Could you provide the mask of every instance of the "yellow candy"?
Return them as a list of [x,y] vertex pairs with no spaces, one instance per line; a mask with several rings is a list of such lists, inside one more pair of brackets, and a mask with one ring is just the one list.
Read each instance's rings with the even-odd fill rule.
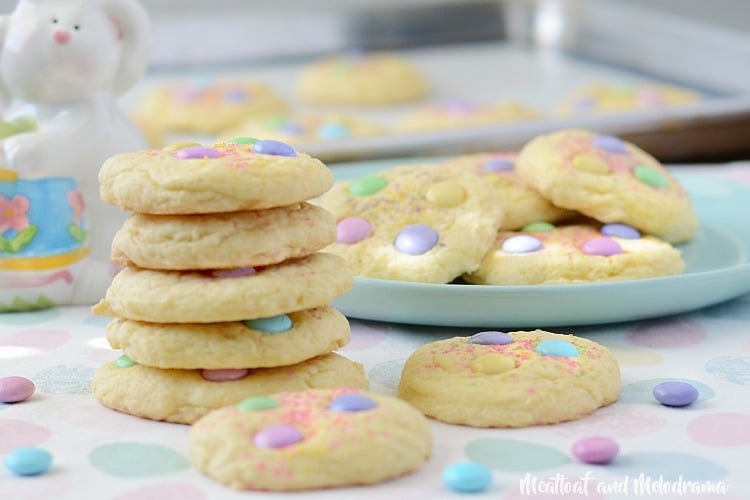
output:
[[515,360],[505,355],[494,353],[478,356],[472,363],[472,369],[474,372],[491,375],[494,374],[500,374],[515,368]]
[[458,183],[451,180],[447,180],[433,185],[428,189],[425,195],[427,201],[433,205],[440,207],[449,207],[456,206],[462,203],[466,200],[466,193],[463,187]]
[[609,172],[609,167],[603,160],[595,156],[586,154],[576,156],[572,160],[572,165],[575,169],[596,174],[604,174]]
[[18,178],[18,173],[12,170],[0,167],[0,181],[4,182],[8,182],[17,180]]

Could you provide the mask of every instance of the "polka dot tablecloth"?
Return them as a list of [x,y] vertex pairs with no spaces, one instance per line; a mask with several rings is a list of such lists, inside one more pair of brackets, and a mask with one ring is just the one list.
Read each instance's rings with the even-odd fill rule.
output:
[[[546,328],[559,333],[570,333],[595,340],[609,348],[621,363],[623,385],[619,401],[581,420],[556,425],[518,429],[477,429],[432,422],[435,444],[431,459],[413,474],[375,486],[289,494],[235,492],[201,475],[191,467],[187,454],[188,426],[149,421],[103,408],[91,394],[91,380],[96,368],[120,355],[109,348],[103,333],[109,319],[92,316],[88,307],[62,307],[27,313],[0,314],[0,376],[24,376],[36,383],[36,393],[26,402],[0,405],[0,456],[20,447],[39,447],[53,453],[53,466],[45,475],[21,478],[0,470],[0,499],[192,500],[248,498],[347,499],[359,496],[370,499],[445,498],[539,499],[546,498],[701,498],[750,499],[750,474],[746,471],[750,452],[750,293],[721,304],[677,316],[598,326]],[[405,359],[420,345],[434,340],[477,333],[477,329],[412,326],[351,320],[353,341],[338,352],[364,365],[373,391],[394,394]],[[451,491],[442,483],[442,472],[451,465],[468,461],[481,464],[492,470],[492,485],[488,491],[469,495]],[[621,448],[618,457],[608,465],[589,465],[576,460],[570,449],[577,440],[595,435],[612,437]],[[665,381],[687,381],[698,390],[698,400],[690,406],[682,408],[664,407],[651,396],[654,386]],[[750,186],[748,168],[727,168],[721,174]],[[726,183],[695,182],[706,196],[716,196],[715,189],[726,189]],[[696,179],[710,177],[707,173],[695,170]]]

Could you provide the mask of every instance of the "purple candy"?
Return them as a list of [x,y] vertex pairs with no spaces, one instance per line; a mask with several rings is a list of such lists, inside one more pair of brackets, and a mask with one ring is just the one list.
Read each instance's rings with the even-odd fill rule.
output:
[[605,224],[600,231],[603,236],[618,237],[624,239],[639,239],[641,236],[640,232],[631,226],[625,224],[615,223]]
[[422,224],[416,224],[404,228],[397,236],[394,245],[399,252],[411,255],[420,255],[425,253],[434,247],[438,243],[439,237],[438,233],[429,226]]
[[303,440],[304,436],[301,431],[294,427],[283,424],[278,424],[265,427],[259,430],[255,435],[253,441],[256,446],[260,448],[282,448],[299,442]]
[[688,406],[697,400],[699,394],[697,389],[689,383],[677,381],[668,381],[656,385],[653,390],[653,395],[662,405],[676,407]]
[[250,370],[246,369],[205,369],[201,371],[201,376],[206,380],[214,382],[226,382],[239,380],[247,376]]
[[260,154],[263,154],[279,156],[296,157],[297,154],[291,146],[283,142],[269,139],[267,140],[260,140],[255,143],[253,147],[253,151]]
[[504,345],[512,343],[513,341],[512,337],[505,332],[493,331],[482,331],[484,332],[479,332],[473,335],[469,338],[469,342],[473,344],[486,345]]
[[0,403],[15,403],[24,401],[30,397],[35,392],[35,386],[33,382],[25,377],[15,376],[6,377],[0,378]]
[[226,102],[233,103],[240,103],[248,101],[250,96],[249,96],[248,92],[243,89],[239,88],[232,88],[234,89],[229,89],[223,94],[223,98]]
[[607,135],[596,135],[593,140],[593,144],[597,147],[611,153],[626,153],[627,151],[625,142],[618,138],[613,136]]
[[608,237],[601,237],[597,238],[594,238],[584,243],[582,250],[584,254],[595,256],[609,256],[619,254],[623,252],[622,247],[615,241]]
[[194,146],[181,149],[177,150],[176,156],[181,159],[192,159],[213,158],[217,158],[221,156],[220,152],[213,148],[202,146]]
[[331,401],[328,408],[330,411],[339,412],[357,412],[371,409],[377,406],[377,402],[366,396],[359,394],[350,394],[346,395],[340,396]]
[[337,243],[348,244],[352,244],[357,243],[369,237],[372,232],[372,225],[366,220],[359,217],[350,217],[343,219],[337,223]]
[[527,235],[518,235],[509,238],[503,242],[502,247],[503,252],[515,254],[520,253],[528,253],[537,251],[542,249],[543,245],[540,239]]
[[506,159],[498,158],[494,158],[496,159],[491,159],[485,162],[482,167],[482,171],[487,172],[499,172],[510,171],[514,170],[514,162],[510,160]]
[[211,271],[211,276],[222,279],[227,278],[236,278],[250,276],[256,274],[256,270],[252,267],[241,267],[239,268],[230,269],[224,270],[215,270]]
[[575,442],[572,447],[572,454],[584,463],[595,464],[605,464],[610,462],[615,458],[619,451],[619,445],[611,438],[599,436],[594,436],[582,439]]

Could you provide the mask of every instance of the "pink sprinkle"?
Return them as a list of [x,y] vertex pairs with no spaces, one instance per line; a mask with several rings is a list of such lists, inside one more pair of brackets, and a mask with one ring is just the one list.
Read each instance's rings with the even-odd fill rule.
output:
[[214,382],[223,382],[239,380],[248,375],[249,371],[248,369],[223,369],[211,370],[205,369],[201,371],[202,377],[206,380]]
[[588,241],[584,244],[582,249],[584,254],[595,256],[609,256],[624,253],[621,247],[617,242],[610,238],[606,237],[598,237],[600,238],[595,238]]
[[256,274],[255,268],[251,267],[241,267],[228,270],[215,270],[211,272],[211,276],[217,278],[236,278],[250,276]]

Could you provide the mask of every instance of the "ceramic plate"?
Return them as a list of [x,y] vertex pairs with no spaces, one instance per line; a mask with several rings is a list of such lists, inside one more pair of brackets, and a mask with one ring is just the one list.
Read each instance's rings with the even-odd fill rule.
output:
[[[685,273],[676,276],[617,282],[565,285],[501,286],[445,284],[427,284],[373,279],[357,277],[352,290],[334,301],[335,306],[351,318],[425,325],[479,327],[502,329],[586,325],[643,319],[685,312],[725,301],[750,291],[750,263],[748,257],[750,246],[750,233],[737,230],[738,214],[750,213],[750,190],[737,184],[718,180],[708,174],[698,175],[690,167],[672,170],[690,193],[702,223],[701,231],[693,240],[680,246],[687,265]],[[426,161],[422,159],[408,159],[343,164],[332,167],[338,179],[352,178],[392,166]]]

